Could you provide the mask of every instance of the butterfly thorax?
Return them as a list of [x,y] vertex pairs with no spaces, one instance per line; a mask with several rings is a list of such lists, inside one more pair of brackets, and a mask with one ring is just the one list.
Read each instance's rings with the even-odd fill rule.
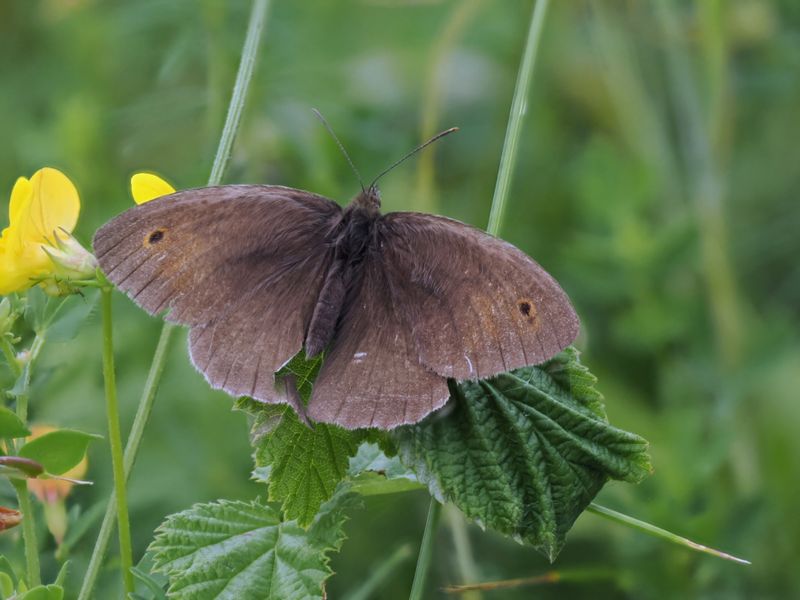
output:
[[363,210],[374,215],[379,215],[381,205],[380,192],[377,186],[373,184],[369,188],[365,189],[354,198],[346,210]]
[[327,347],[335,335],[336,328],[348,299],[356,293],[361,284],[361,271],[359,267],[370,248],[376,243],[377,225],[380,215],[380,196],[377,187],[372,186],[358,195],[343,211],[342,220],[331,239],[332,263],[326,274],[309,326],[304,343],[306,355],[310,357],[315,356]]

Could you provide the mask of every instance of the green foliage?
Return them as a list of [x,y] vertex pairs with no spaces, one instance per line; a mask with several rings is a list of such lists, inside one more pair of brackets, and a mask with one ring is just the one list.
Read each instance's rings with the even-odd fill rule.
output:
[[[301,421],[293,409],[286,405],[269,405],[245,399],[236,405],[254,416],[251,432],[251,442],[255,448],[254,457],[256,468],[255,477],[268,484],[268,500],[281,502],[285,516],[289,519],[296,519],[302,527],[310,524],[321,505],[332,496],[337,486],[347,475],[349,460],[356,452],[365,433],[349,431],[336,426],[318,423],[312,426]],[[295,377],[297,389],[303,401],[307,402],[310,395],[312,384],[321,363],[321,358],[308,360],[300,353],[276,377],[288,374]]]
[[296,518],[303,527],[311,523],[321,504],[332,496],[338,483],[346,477],[349,457],[355,454],[358,447],[359,434],[332,425],[316,424],[311,428],[299,420],[292,408],[285,405],[271,405],[260,409],[254,421],[251,435],[255,450],[256,478],[268,484],[269,500],[281,502],[287,518]]
[[527,367],[481,382],[467,382],[451,387],[456,401],[447,414],[432,416],[420,424],[399,428],[396,433],[401,459],[410,466],[440,501],[452,501],[469,517],[490,528],[533,545],[552,560],[557,556],[574,521],[598,493],[609,477],[634,482],[642,480],[650,470],[646,440],[609,425],[602,410],[601,397],[593,386],[595,379],[578,361],[577,350],[569,348],[540,367]]
[[64,596],[64,591],[62,587],[58,585],[51,584],[37,586],[20,595],[19,596],[19,600],[62,600]]
[[[650,439],[657,475],[636,486],[608,485],[598,501],[698,539],[754,558],[753,567],[737,569],[587,516],[556,564],[562,575],[595,566],[607,576],[535,589],[541,598],[675,597],[800,598],[800,520],[794,518],[800,462],[800,343],[796,137],[800,136],[799,5],[795,0],[740,0],[695,3],[551,2],[520,141],[520,158],[501,235],[530,254],[561,282],[582,316],[582,356],[602,382],[612,423]],[[508,110],[531,3],[347,1],[335,3],[272,2],[248,107],[226,182],[273,183],[309,189],[344,202],[358,190],[355,179],[329,135],[310,116],[310,105],[322,109],[366,178],[420,141],[421,130],[460,125],[462,132],[427,150],[381,180],[385,210],[429,210],[485,227]],[[236,70],[250,0],[188,2],[48,2],[4,2],[0,22],[2,77],[0,179],[5,201],[16,178],[47,164],[62,168],[75,181],[84,203],[76,234],[86,246],[97,226],[132,205],[125,186],[132,170],[155,169],[184,188],[205,184]],[[252,466],[244,418],[194,372],[180,342],[170,353],[150,426],[132,475],[130,493],[136,555],[163,517],[203,498],[252,498],[255,485],[244,476]],[[30,417],[36,422],[105,431],[98,350],[99,322],[88,320],[68,347],[47,344],[30,380]],[[428,495],[414,493],[370,499],[366,515],[348,526],[349,541],[328,584],[330,597],[345,597],[364,580],[364,567],[386,553],[385,539],[418,544]],[[123,434],[147,374],[159,324],[121,297],[114,300]],[[528,577],[549,568],[532,550],[469,530],[477,578]],[[684,141],[698,135],[675,108],[692,92],[700,98],[714,169],[703,173]],[[447,530],[442,532],[431,587],[457,582]],[[689,85],[671,85],[666,60],[676,48],[690,56]],[[108,485],[96,485],[66,499],[70,509],[107,504]],[[404,568],[381,589],[382,600],[406,600],[410,568]],[[0,537],[0,552],[18,566],[25,564],[16,530]],[[91,478],[109,481],[105,444],[90,449]],[[681,28],[665,37],[660,26],[658,6],[676,11]],[[102,576],[93,597],[119,598],[118,580]],[[87,535],[69,551],[78,565],[86,564],[93,540]],[[44,581],[53,581],[52,544],[41,543]],[[15,353],[30,348],[31,331],[16,331]],[[498,593],[509,600],[529,598],[529,587]],[[722,196],[694,198],[698,181]],[[0,369],[4,389],[13,389],[16,374]],[[71,599],[81,578],[73,575],[65,584]],[[463,5],[478,6],[454,28]],[[71,521],[68,537],[84,524]]]
[[0,406],[0,438],[17,438],[30,436],[32,434],[19,417],[12,411],[4,406]]
[[349,473],[353,480],[352,490],[363,496],[389,494],[418,489],[424,487],[418,480],[415,474],[404,465],[397,456],[387,456],[378,444],[369,442],[361,444],[356,455],[350,459]]
[[164,590],[168,583],[168,579],[162,574],[146,572],[140,568],[135,566],[131,570],[134,576],[136,584],[136,590],[131,596],[131,600],[167,600],[167,596]]
[[19,455],[39,462],[49,474],[60,475],[77,465],[83,459],[90,441],[103,438],[99,435],[86,433],[76,430],[62,429],[50,432],[28,442],[20,448]]
[[0,597],[4,600],[8,599],[13,595],[14,589],[14,584],[13,580],[10,575],[4,572],[0,572]]
[[338,551],[344,539],[342,527],[346,518],[344,512],[353,502],[353,496],[342,487],[337,494],[322,507],[308,529],[303,529],[296,521],[285,520],[275,508],[256,501],[251,503],[223,501],[195,506],[191,509],[171,516],[160,526],[150,547],[156,570],[167,574],[170,581],[168,592],[171,598],[197,600],[255,598],[267,600],[284,600],[324,598],[323,583],[333,573],[328,565],[330,552]]

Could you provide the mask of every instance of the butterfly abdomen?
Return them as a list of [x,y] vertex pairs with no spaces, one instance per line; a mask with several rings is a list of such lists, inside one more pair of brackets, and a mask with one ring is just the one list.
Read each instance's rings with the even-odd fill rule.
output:
[[342,262],[336,260],[328,272],[314,309],[305,340],[305,352],[308,357],[313,357],[322,352],[332,339],[340,313],[344,304],[347,288],[342,267]]
[[326,275],[309,324],[304,344],[306,355],[311,358],[323,351],[333,339],[339,321],[360,280],[360,266],[374,239],[375,222],[378,216],[357,206],[346,211],[342,222],[334,237],[334,259]]

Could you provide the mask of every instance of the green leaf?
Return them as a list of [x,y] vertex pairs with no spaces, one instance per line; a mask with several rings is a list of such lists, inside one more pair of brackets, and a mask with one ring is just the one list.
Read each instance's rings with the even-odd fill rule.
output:
[[30,368],[31,364],[30,361],[26,361],[23,366],[21,372],[14,382],[13,386],[7,391],[7,394],[13,397],[18,397],[21,395],[26,393],[30,379]]
[[323,583],[333,573],[328,565],[330,552],[339,550],[344,539],[343,526],[345,519],[344,511],[352,504],[356,496],[341,488],[339,493],[323,506],[308,530],[301,528],[297,522],[283,520],[279,510],[258,502],[247,503],[222,500],[214,503],[197,505],[188,510],[171,516],[157,529],[156,536],[149,549],[153,554],[155,569],[166,574],[170,581],[168,596],[180,600],[237,600],[241,598],[256,598],[268,600],[320,599],[324,597]]
[[6,599],[12,597],[14,590],[14,582],[10,575],[4,572],[0,572],[0,597]]
[[252,443],[255,447],[254,457],[259,479],[268,483],[268,500],[281,502],[287,518],[294,518],[303,526],[309,525],[321,505],[332,496],[338,483],[346,477],[349,457],[357,452],[358,434],[332,425],[316,424],[311,428],[302,423],[291,408],[285,405],[271,405],[263,408],[256,417],[251,434]]
[[73,339],[80,329],[96,308],[100,293],[96,290],[85,290],[81,295],[76,294],[63,298],[63,305],[58,306],[58,312],[53,314],[53,318],[47,327],[47,338],[49,342],[64,342]]
[[17,574],[8,559],[5,555],[0,555],[0,573],[8,575],[12,582],[13,586],[18,579]]
[[65,583],[69,568],[71,562],[65,561],[60,568],[56,578],[54,582],[55,585],[63,587]]
[[[164,590],[167,584],[165,576],[158,574],[153,574],[147,573],[139,567],[132,567],[131,571],[134,576],[136,585],[136,593],[132,596],[138,599],[157,600],[167,600],[167,596]],[[165,581],[160,580],[165,579]]]
[[397,456],[388,457],[376,443],[363,443],[359,448],[357,454],[350,459],[350,466],[348,471],[353,483],[351,489],[363,496],[397,493],[423,488],[425,486],[420,483],[415,474],[402,463]]
[[30,436],[31,433],[19,417],[11,410],[4,406],[0,406],[0,438],[18,438]]
[[46,320],[47,307],[50,302],[50,297],[38,286],[34,286],[25,293],[25,301],[24,316],[25,320],[33,331],[39,333],[44,327]]
[[48,433],[26,443],[19,451],[20,456],[32,459],[42,464],[47,472],[54,475],[61,475],[79,463],[85,455],[88,445],[93,439],[102,439],[101,436],[86,433],[75,430],[63,429]]
[[63,588],[58,585],[50,584],[52,585],[43,585],[37,586],[29,590],[20,596],[19,595],[19,600],[63,600],[64,592]]
[[638,482],[650,472],[647,442],[639,436],[620,430],[608,424],[602,404],[602,397],[594,387],[595,379],[579,362],[577,349],[570,347],[543,365],[519,369],[488,380],[451,385],[451,393],[455,400],[449,414],[431,416],[420,424],[398,428],[395,433],[401,460],[411,467],[439,501],[452,501],[467,516],[494,530],[531,544],[553,561],[563,545],[567,531],[609,478]]
[[[294,410],[286,405],[268,405],[250,400],[238,401],[237,406],[255,416],[251,432],[251,442],[255,449],[256,478],[268,484],[268,500],[281,502],[286,518],[295,519],[304,527],[311,523],[320,506],[333,495],[338,483],[347,476],[349,457],[355,454],[359,443],[366,435],[363,431],[349,431],[333,425],[321,424],[307,425],[298,418]],[[304,402],[308,399],[313,381],[321,363],[320,357],[308,361],[301,352],[276,377],[289,373],[295,377],[297,388]]]

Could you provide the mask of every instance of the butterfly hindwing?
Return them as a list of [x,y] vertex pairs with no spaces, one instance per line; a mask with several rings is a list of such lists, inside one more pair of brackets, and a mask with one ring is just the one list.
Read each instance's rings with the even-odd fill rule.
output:
[[152,315],[167,310],[166,319],[191,326],[190,349],[194,363],[213,386],[235,395],[249,395],[268,402],[287,400],[273,388],[273,374],[301,348],[306,327],[332,255],[324,236],[341,220],[341,210],[336,203],[314,194],[276,186],[242,186],[236,185],[183,191],[133,208],[104,225],[95,236],[94,247],[100,264],[107,277]]
[[314,385],[307,413],[314,420],[335,423],[348,428],[370,427],[391,428],[404,424],[416,422],[445,403],[449,396],[446,379],[420,364],[411,334],[390,289],[383,257],[378,248],[368,251],[361,265],[361,280],[347,303],[335,336]]

